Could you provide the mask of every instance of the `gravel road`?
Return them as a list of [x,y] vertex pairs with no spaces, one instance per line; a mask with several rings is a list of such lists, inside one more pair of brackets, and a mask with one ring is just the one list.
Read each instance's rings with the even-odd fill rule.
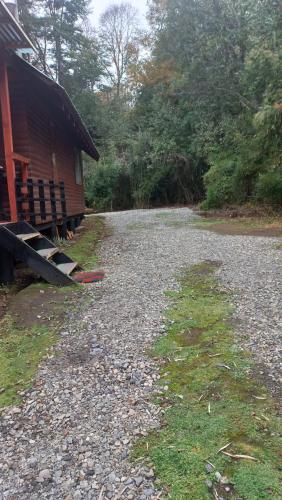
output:
[[159,424],[160,410],[150,402],[152,392],[159,390],[153,385],[158,376],[157,368],[147,355],[148,349],[163,330],[163,315],[168,300],[162,292],[178,287],[174,275],[184,267],[206,259],[223,262],[217,273],[224,287],[233,291],[236,308],[235,316],[239,319],[237,330],[238,342],[251,350],[265,379],[277,396],[281,387],[281,351],[280,342],[282,322],[281,292],[282,270],[281,264],[282,252],[277,247],[277,239],[245,236],[224,236],[197,229],[193,224],[196,217],[188,208],[179,209],[145,210],[106,214],[107,221],[113,226],[113,234],[102,243],[101,251],[106,277],[102,283],[87,286],[83,299],[88,303],[62,327],[61,339],[57,347],[58,355],[44,360],[40,367],[34,387],[26,393],[22,406],[7,409],[1,419],[0,452],[0,499],[20,500],[46,499],[148,499],[161,498],[154,480],[154,473],[150,465],[134,464],[128,459],[132,442]]

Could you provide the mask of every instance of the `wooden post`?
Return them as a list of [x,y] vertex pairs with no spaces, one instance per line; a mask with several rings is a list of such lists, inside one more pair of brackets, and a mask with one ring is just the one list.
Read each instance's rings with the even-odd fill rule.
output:
[[23,211],[23,204],[22,185],[22,181],[20,180],[16,180],[15,184],[16,196],[17,204],[17,208],[18,216],[19,220],[24,220]]
[[60,193],[61,203],[62,218],[65,219],[67,216],[66,205],[65,188],[64,183],[62,180],[59,184]]
[[72,233],[75,234],[76,230],[75,232],[76,227],[75,222],[75,218],[71,218],[70,221],[70,228]]
[[3,169],[0,168],[0,220],[4,220],[5,218],[3,203],[3,198],[2,194],[4,191],[3,187],[4,181]]
[[28,196],[29,208],[29,212],[30,222],[33,226],[36,224],[35,207],[34,197],[33,180],[32,178],[28,178],[27,181]]
[[5,285],[9,284],[14,282],[14,260],[12,254],[8,253],[7,251],[0,247],[0,284]]
[[61,235],[62,239],[67,239],[68,234],[67,225],[66,221],[63,221],[61,228]]
[[41,220],[46,220],[46,205],[44,185],[44,181],[42,180],[38,180],[38,187],[40,206],[40,214]]
[[57,220],[57,215],[56,200],[55,185],[54,181],[50,180],[49,183],[50,194],[51,210],[52,220],[55,224]]
[[10,217],[12,222],[16,222],[18,220],[17,211],[17,206],[15,188],[15,179],[16,177],[15,166],[13,158],[13,143],[12,126],[10,102],[9,87],[7,65],[6,59],[3,56],[0,60],[0,97],[2,121],[3,135],[5,158],[7,178],[8,192],[10,211]]

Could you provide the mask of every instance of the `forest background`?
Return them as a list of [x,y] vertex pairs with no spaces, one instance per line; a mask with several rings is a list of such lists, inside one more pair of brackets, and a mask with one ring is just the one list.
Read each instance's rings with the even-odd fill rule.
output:
[[142,29],[137,10],[128,3],[110,6],[101,17],[98,28],[94,29],[89,22],[90,6],[88,0],[19,0],[20,20],[37,49],[37,54],[31,57],[33,64],[64,86],[74,102],[99,149],[101,157],[98,165],[85,157],[85,180],[87,203],[98,210],[122,209],[177,204],[202,203],[203,208],[219,208],[226,205],[250,203],[271,205],[277,207],[282,206],[282,2],[278,0],[149,0],[147,16],[148,27]]

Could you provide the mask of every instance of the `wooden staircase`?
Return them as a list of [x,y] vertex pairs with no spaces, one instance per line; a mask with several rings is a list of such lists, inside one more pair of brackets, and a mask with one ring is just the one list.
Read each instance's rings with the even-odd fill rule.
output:
[[24,263],[32,269],[45,280],[50,283],[56,285],[65,285],[74,284],[75,282],[71,276],[71,274],[77,266],[77,263],[72,261],[67,255],[62,252],[48,239],[26,222],[19,222],[15,223],[0,224],[0,246],[16,259]]

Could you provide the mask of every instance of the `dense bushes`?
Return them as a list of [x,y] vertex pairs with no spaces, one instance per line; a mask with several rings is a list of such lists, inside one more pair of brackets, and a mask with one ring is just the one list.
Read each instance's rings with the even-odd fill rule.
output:
[[88,206],[99,211],[106,211],[127,209],[132,207],[132,202],[130,178],[126,168],[124,166],[114,163],[110,165],[102,163],[98,166],[93,166],[93,169],[89,175],[85,177],[86,198],[86,202]]
[[264,174],[259,175],[256,185],[256,196],[257,200],[275,205],[281,205],[282,201],[282,171],[268,172]]
[[179,204],[189,204],[199,202],[203,197],[204,191],[202,174],[207,168],[205,164],[201,166],[183,160],[181,163],[170,161],[160,166],[143,170],[141,178],[137,179],[134,176],[134,166],[131,170],[127,165],[123,165],[115,163],[109,164],[102,163],[97,166],[92,166],[90,173],[85,177],[86,197],[86,202],[88,206],[100,211],[130,209],[134,207],[141,208],[145,208],[164,205]]
[[[203,208],[216,208],[232,203],[240,204],[249,201],[256,203],[264,203],[277,206],[282,204],[282,106],[275,104],[267,104],[258,112],[253,114],[251,123],[242,130],[242,115],[238,121],[237,129],[233,128],[232,133],[216,154],[210,155],[211,161],[211,168],[205,176],[205,184],[207,192],[206,199],[203,204]],[[243,117],[246,125],[248,121],[247,112]],[[224,154],[220,151],[225,148]],[[229,135],[226,131],[225,138]]]

